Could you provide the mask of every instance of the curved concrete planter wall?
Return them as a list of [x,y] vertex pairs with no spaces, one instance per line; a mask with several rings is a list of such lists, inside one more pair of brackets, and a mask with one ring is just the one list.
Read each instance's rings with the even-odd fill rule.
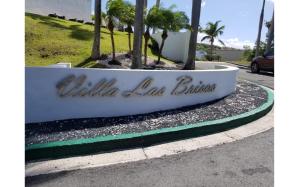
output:
[[205,63],[201,63],[202,70],[185,71],[183,70],[127,70],[105,69],[70,68],[48,67],[25,67],[25,113],[26,123],[38,122],[77,118],[106,117],[130,115],[146,113],[170,109],[207,102],[221,98],[235,91],[238,68],[220,65]]

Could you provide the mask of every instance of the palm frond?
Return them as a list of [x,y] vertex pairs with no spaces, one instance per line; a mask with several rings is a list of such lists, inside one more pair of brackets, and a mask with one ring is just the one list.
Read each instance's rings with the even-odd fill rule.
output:
[[218,34],[222,35],[224,31],[225,27],[224,25],[220,27],[216,30],[216,34],[218,35]]
[[220,20],[216,21],[214,24],[217,26],[218,26],[218,24],[222,21]]
[[219,39],[218,41],[224,46],[226,46],[224,42],[223,41]]
[[205,36],[201,39],[201,43],[202,42],[207,39],[207,40],[211,40],[211,37],[209,36]]

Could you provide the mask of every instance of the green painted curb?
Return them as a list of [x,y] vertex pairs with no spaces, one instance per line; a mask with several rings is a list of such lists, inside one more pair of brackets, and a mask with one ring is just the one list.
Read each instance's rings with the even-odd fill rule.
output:
[[49,159],[60,158],[78,155],[85,155],[105,151],[120,149],[149,146],[157,143],[166,142],[211,134],[227,130],[246,124],[259,118],[265,115],[272,109],[274,101],[274,95],[272,90],[263,86],[259,86],[267,91],[268,95],[267,101],[259,107],[251,111],[234,116],[221,119],[196,123],[169,128],[165,128],[138,133],[103,136],[99,136],[94,138],[60,141],[42,144],[36,144],[30,145],[25,147],[25,160],[27,161],[41,159]]

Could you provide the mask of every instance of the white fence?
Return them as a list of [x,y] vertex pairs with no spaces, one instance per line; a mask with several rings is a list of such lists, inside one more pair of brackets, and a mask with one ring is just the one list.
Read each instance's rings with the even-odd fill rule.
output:
[[26,123],[78,118],[100,117],[121,116],[146,113],[176,108],[211,101],[225,96],[235,91],[236,83],[237,68],[218,65],[201,63],[201,67],[208,70],[196,70],[192,71],[174,70],[170,71],[160,70],[125,70],[103,69],[69,68],[47,67],[25,67],[25,105]]
[[[174,61],[179,61],[186,62],[188,56],[188,52],[190,35],[190,31],[185,31],[187,32],[168,32],[168,36],[165,42],[164,49],[163,47],[162,55],[167,58]],[[224,50],[214,49],[214,53],[215,53],[221,57],[221,61],[239,61],[242,56],[244,51],[243,50],[233,49],[226,49]],[[162,40],[161,36],[162,32],[159,32],[152,35],[152,36],[155,40],[160,45]],[[203,57],[205,52],[200,53],[199,50],[196,54],[197,58],[201,58]]]
[[91,4],[92,0],[25,0],[25,12],[33,13],[43,15],[53,14],[55,13],[60,16],[64,16],[68,19],[72,18],[76,18],[79,20],[83,20],[86,22],[90,22],[91,20],[91,8],[92,8]]
[[[162,53],[163,56],[171,60],[176,61],[186,62],[188,56],[188,52],[190,36],[190,31],[185,31],[187,32],[168,32],[168,36],[165,42],[164,47]],[[163,33],[159,32],[152,35],[151,35],[158,43],[160,47],[160,45],[162,40],[161,36],[162,34]]]

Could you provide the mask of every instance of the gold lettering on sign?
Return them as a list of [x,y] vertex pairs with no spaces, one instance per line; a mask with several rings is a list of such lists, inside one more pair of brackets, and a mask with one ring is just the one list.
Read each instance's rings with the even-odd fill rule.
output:
[[171,95],[187,95],[204,93],[208,92],[212,92],[215,90],[216,86],[216,84],[209,84],[205,85],[201,80],[198,85],[195,85],[191,84],[193,80],[193,78],[185,75],[186,76],[181,76],[177,78],[178,83],[176,85],[174,89],[172,90]]
[[152,84],[154,80],[152,78],[148,77],[137,85],[133,90],[128,91],[124,91],[122,94],[122,96],[128,98],[128,97],[141,96],[163,96],[164,93],[166,89],[165,87],[160,88],[156,87],[151,87]]
[[84,97],[89,96],[96,97],[94,96],[103,97],[113,97],[117,95],[119,91],[118,87],[114,87],[117,81],[116,79],[109,80],[109,81],[105,79],[102,79],[94,85],[90,82],[87,82],[86,79],[87,79],[86,75],[81,75],[77,77],[74,75],[70,75],[60,81],[56,86],[58,95],[61,97]]

